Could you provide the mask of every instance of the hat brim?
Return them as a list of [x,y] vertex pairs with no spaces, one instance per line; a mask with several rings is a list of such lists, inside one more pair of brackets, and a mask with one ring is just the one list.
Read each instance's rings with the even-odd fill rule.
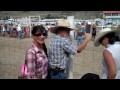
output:
[[111,31],[107,31],[101,34],[100,34],[95,38],[94,45],[96,47],[100,46],[101,44],[99,41],[101,38],[108,34],[112,32],[115,32],[116,33],[120,31],[120,30],[113,30]]
[[54,26],[56,27],[52,27],[51,30],[52,33],[57,34],[58,32],[58,28],[62,27],[67,28],[70,30],[70,31],[75,29],[63,26]]

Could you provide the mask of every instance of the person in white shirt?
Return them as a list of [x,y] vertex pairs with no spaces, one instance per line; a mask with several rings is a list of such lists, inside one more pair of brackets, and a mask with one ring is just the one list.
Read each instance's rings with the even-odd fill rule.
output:
[[97,37],[95,38],[94,45],[97,47],[102,44],[105,48],[103,51],[103,55],[102,64],[103,64],[102,73],[101,79],[120,79],[120,42],[118,38],[117,40],[115,34],[118,33],[118,32],[120,29],[112,30],[109,28],[104,28],[106,29],[102,29],[99,33]]
[[5,30],[6,32],[5,28],[5,27],[6,26],[2,25],[2,33],[3,31],[2,35],[5,36]]
[[21,40],[22,38],[22,29],[20,24],[17,25],[18,38]]

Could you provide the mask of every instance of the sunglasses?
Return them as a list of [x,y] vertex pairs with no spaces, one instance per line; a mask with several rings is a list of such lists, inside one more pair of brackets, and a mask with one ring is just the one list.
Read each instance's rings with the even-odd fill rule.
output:
[[45,36],[47,36],[47,33],[41,33],[43,34],[40,33],[38,34],[33,34],[37,37],[38,37],[42,35]]

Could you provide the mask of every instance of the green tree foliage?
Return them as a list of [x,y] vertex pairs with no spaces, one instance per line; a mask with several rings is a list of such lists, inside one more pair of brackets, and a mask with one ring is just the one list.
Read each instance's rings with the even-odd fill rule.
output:
[[52,19],[52,15],[50,14],[49,13],[46,17],[46,19]]

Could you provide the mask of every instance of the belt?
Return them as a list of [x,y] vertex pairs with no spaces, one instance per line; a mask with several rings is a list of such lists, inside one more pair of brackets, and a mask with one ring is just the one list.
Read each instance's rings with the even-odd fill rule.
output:
[[66,70],[61,68],[55,67],[51,67],[49,68],[57,71],[64,71]]
[[50,76],[52,74],[54,76],[59,75],[57,74],[61,72],[65,74],[66,72],[66,70],[61,68],[55,67],[56,68],[51,68],[50,66],[49,71],[50,69],[49,73],[51,73]]

